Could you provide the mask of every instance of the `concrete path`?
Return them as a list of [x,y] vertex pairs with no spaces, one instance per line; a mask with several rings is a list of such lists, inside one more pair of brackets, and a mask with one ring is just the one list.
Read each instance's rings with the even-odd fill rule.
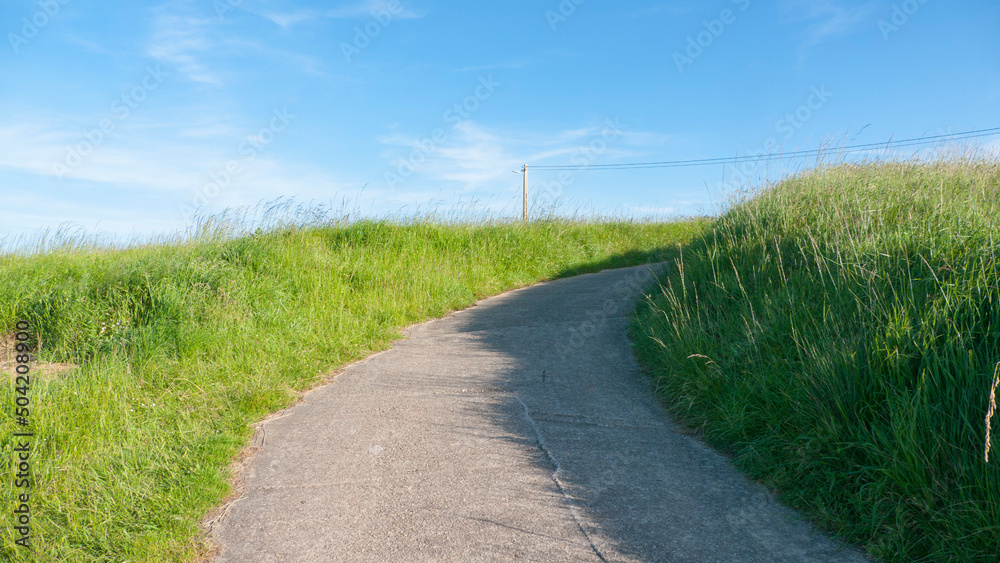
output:
[[309,393],[303,402],[263,424],[263,447],[244,470],[245,492],[213,526],[213,539],[223,547],[216,563],[228,562],[591,561],[728,561],[755,562],[866,561],[856,550],[844,550],[779,505],[761,487],[745,480],[722,456],[680,432],[652,395],[648,378],[638,372],[626,335],[627,315],[651,274],[646,266],[546,282],[491,298],[446,318],[411,327],[393,349],[350,366],[331,383]]

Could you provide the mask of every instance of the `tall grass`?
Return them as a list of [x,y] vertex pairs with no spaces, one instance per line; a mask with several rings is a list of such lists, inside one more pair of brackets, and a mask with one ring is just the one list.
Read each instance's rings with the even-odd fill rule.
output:
[[12,456],[14,390],[9,376],[0,387],[0,507],[0,559],[47,561],[192,561],[206,552],[198,521],[227,495],[230,463],[251,436],[248,424],[290,404],[296,396],[336,368],[389,345],[401,327],[469,305],[478,298],[554,276],[643,262],[659,255],[661,247],[691,238],[699,223],[567,222],[449,224],[421,221],[385,221],[327,225],[309,218],[255,229],[241,229],[238,222],[206,221],[199,236],[166,244],[109,249],[87,243],[58,245],[44,252],[0,255],[0,332],[10,333],[20,318],[32,323],[39,361],[72,363],[76,369],[32,381],[34,487],[32,491],[33,549],[15,549],[11,521],[15,495]]
[[678,416],[714,445],[729,451],[738,467],[780,491],[784,500],[886,561],[1000,561],[1000,460],[984,461],[985,418],[994,374],[1000,363],[1000,164],[991,159],[961,158],[935,162],[888,162],[831,166],[803,173],[739,200],[706,234],[678,252],[677,268],[661,282],[660,292],[640,309],[632,330],[639,355],[652,372],[661,396]]

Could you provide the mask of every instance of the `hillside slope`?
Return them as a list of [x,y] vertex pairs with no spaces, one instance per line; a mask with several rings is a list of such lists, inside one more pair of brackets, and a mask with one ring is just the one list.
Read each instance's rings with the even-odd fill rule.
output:
[[[0,333],[10,335],[19,320],[27,320],[40,364],[63,363],[73,368],[38,374],[31,383],[32,474],[31,518],[33,551],[15,550],[13,526],[1,526],[0,558],[51,561],[176,561],[196,559],[203,550],[198,521],[227,495],[230,464],[251,435],[249,424],[290,404],[297,395],[340,366],[388,346],[401,327],[469,305],[476,299],[543,279],[658,259],[662,248],[689,238],[700,227],[691,221],[677,224],[553,222],[465,225],[363,222],[349,225],[277,229],[238,238],[210,238],[126,250],[72,249],[31,256],[0,255]],[[8,520],[15,509],[14,432],[23,431],[10,416],[0,417],[0,492]],[[0,396],[5,414],[14,412],[16,391],[12,377],[5,377]]]
[[679,417],[716,446],[731,452],[738,467],[783,493],[783,499],[854,542],[865,544],[873,555],[889,561],[997,561],[1000,545],[1000,456],[997,447],[986,464],[986,414],[1000,358],[1000,164],[989,160],[958,160],[946,162],[845,165],[811,171],[747,197],[728,211],[707,233],[682,250],[672,273],[661,281],[660,292],[639,311],[632,330],[638,354],[654,376],[663,399]]

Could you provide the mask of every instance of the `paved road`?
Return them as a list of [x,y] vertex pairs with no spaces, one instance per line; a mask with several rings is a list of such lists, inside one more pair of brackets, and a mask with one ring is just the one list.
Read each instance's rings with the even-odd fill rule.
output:
[[245,493],[214,526],[213,536],[223,549],[216,562],[568,561],[734,561],[749,562],[866,561],[857,551],[844,550],[773,501],[765,490],[740,476],[722,456],[682,433],[652,397],[648,379],[637,371],[626,335],[627,315],[651,274],[646,266],[567,278],[501,294],[445,318],[409,328],[392,349],[350,366],[331,383],[309,393],[303,402],[264,424],[263,447],[244,470]]

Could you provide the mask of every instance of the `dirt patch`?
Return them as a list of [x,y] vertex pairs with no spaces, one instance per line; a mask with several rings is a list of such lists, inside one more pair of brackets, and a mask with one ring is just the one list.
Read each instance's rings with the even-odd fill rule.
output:
[[14,351],[16,341],[13,334],[4,334],[0,333],[0,365],[14,360],[15,349]]
[[[29,373],[36,381],[41,380],[45,381],[55,379],[76,368],[75,364],[61,363],[39,362],[35,353],[29,353]],[[16,375],[16,340],[13,334],[0,334],[0,373],[7,377],[10,381],[14,381]]]

